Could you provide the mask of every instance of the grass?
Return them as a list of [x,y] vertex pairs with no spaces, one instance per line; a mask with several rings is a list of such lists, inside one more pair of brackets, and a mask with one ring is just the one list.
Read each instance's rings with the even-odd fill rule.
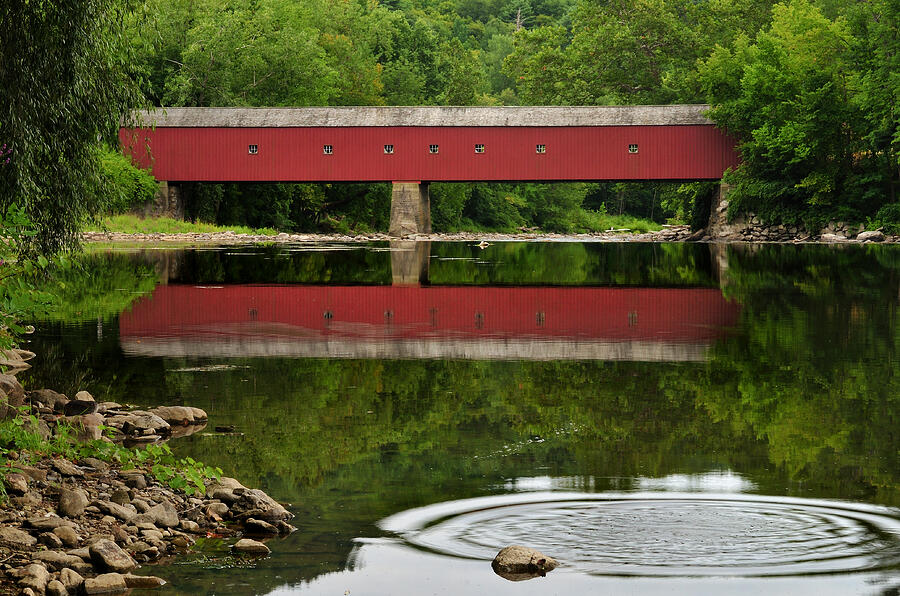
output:
[[633,233],[644,233],[650,231],[658,231],[662,229],[662,225],[656,223],[650,220],[640,218],[624,214],[620,215],[609,214],[602,211],[596,211],[584,210],[576,226],[591,232],[603,232],[611,229],[616,230],[627,230]]
[[133,215],[124,214],[103,217],[99,225],[95,224],[87,226],[85,231],[97,231],[134,234],[150,234],[155,233],[170,234],[193,233],[219,233],[231,231],[237,234],[246,234],[272,236],[277,235],[279,231],[269,228],[253,228],[245,226],[218,226],[206,223],[194,223],[168,218],[143,218]]

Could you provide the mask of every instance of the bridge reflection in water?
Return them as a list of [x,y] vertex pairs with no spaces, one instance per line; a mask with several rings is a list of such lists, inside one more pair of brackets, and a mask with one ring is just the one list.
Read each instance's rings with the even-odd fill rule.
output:
[[739,306],[724,299],[719,288],[516,287],[454,286],[423,286],[418,284],[385,286],[227,285],[218,286],[162,285],[119,317],[120,340],[123,350],[130,355],[187,357],[232,357],[429,358],[470,359],[697,361],[704,359],[707,348],[737,322]]

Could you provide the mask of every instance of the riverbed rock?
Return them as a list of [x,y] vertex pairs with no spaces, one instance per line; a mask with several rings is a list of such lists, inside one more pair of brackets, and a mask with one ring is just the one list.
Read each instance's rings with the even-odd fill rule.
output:
[[166,584],[166,581],[161,578],[153,576],[142,576],[131,574],[125,574],[124,578],[126,585],[129,589],[152,589],[160,587]]
[[873,231],[864,231],[857,235],[856,239],[860,242],[882,242],[885,240],[885,236],[883,232],[879,230]]
[[155,435],[164,435],[170,433],[170,425],[160,417],[154,414],[147,412],[132,412],[132,413],[106,417],[106,424],[119,429],[126,435],[132,436]]
[[83,471],[70,461],[65,459],[54,459],[52,465],[53,468],[59,473],[64,476],[81,477],[84,475]]
[[39,515],[30,517],[26,520],[26,524],[30,527],[42,532],[45,531],[52,531],[56,528],[62,526],[72,526],[73,522],[49,513],[45,515]]
[[25,494],[28,490],[28,483],[27,479],[24,475],[17,473],[8,473],[4,479],[4,483],[8,493],[20,495]]
[[53,529],[53,534],[57,536],[61,541],[63,545],[69,548],[74,548],[78,547],[79,539],[77,534],[73,527],[66,526],[61,526]]
[[831,233],[823,233],[820,237],[820,241],[826,243],[844,243],[849,241],[848,238],[841,234]]
[[47,584],[50,579],[50,574],[44,566],[36,563],[32,563],[24,568],[20,576],[19,585],[24,589],[29,588],[38,594],[44,594]]
[[65,404],[69,401],[68,396],[49,389],[38,389],[29,392],[29,397],[32,403],[39,403],[57,412],[63,412]]
[[0,417],[5,418],[9,418],[17,414],[19,408],[24,405],[25,399],[24,389],[14,376],[4,374],[0,374]]
[[53,579],[47,584],[46,589],[46,596],[68,596],[68,590],[59,580]]
[[264,543],[254,540],[245,538],[237,541],[232,547],[232,551],[236,553],[261,556],[270,554],[270,550]]
[[193,424],[195,420],[194,414],[192,408],[181,406],[162,406],[149,410],[149,412],[158,416],[171,425],[184,425]]
[[0,546],[7,547],[19,551],[31,550],[37,542],[37,539],[29,534],[17,528],[6,526],[0,527]]
[[253,518],[249,518],[244,521],[245,532],[249,534],[268,535],[275,535],[279,533],[279,531],[277,527],[265,521]]
[[145,513],[139,515],[135,518],[134,523],[148,521],[158,527],[170,528],[178,526],[179,518],[176,509],[172,503],[168,501],[163,501],[157,505],[152,507]]
[[57,510],[62,516],[69,517],[79,517],[83,515],[85,508],[89,502],[87,495],[84,490],[77,488],[70,488],[64,487],[60,489],[59,502]]
[[492,562],[492,569],[500,576],[511,581],[520,581],[544,575],[558,566],[557,561],[532,548],[518,545],[513,545],[501,549]]
[[50,549],[59,549],[64,546],[62,541],[57,535],[52,532],[42,532],[38,537],[39,543],[45,546]]
[[93,399],[89,400],[72,399],[65,404],[63,408],[63,413],[68,417],[85,415],[86,414],[95,414],[98,410],[98,404]]
[[78,573],[72,569],[66,568],[61,571],[59,575],[59,580],[70,593],[74,594],[78,592],[84,583],[84,578]]
[[119,573],[106,573],[93,578],[86,579],[83,586],[85,594],[89,595],[98,594],[105,594],[125,592],[128,588],[123,575]]
[[55,550],[48,550],[39,552],[34,554],[34,560],[38,561],[42,563],[51,570],[58,571],[67,568],[76,568],[81,566],[84,562],[80,557]]
[[89,547],[91,560],[100,570],[121,573],[130,571],[137,567],[137,563],[123,550],[113,541],[107,539],[103,539],[96,542]]
[[239,520],[254,518],[260,519],[271,523],[290,519],[294,516],[273,499],[258,489],[247,489],[242,492],[239,499],[231,505],[231,512]]
[[98,507],[101,511],[127,523],[131,523],[138,515],[135,509],[125,506],[117,504],[111,501],[104,501],[98,500],[91,503]]

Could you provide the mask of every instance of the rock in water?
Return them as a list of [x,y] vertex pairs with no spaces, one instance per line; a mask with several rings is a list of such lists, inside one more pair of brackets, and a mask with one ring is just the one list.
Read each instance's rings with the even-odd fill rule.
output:
[[557,561],[532,548],[515,545],[504,548],[497,554],[492,563],[493,571],[502,577],[511,581],[520,581],[544,576],[558,566]]
[[237,541],[232,547],[233,552],[254,555],[268,555],[271,551],[265,544],[251,539],[244,538]]

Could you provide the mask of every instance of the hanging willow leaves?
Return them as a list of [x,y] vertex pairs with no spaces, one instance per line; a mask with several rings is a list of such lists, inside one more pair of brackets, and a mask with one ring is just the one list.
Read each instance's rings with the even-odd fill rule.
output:
[[80,224],[99,213],[105,203],[97,147],[102,140],[114,141],[120,118],[142,100],[131,69],[132,59],[123,32],[133,2],[112,0],[5,0],[0,6],[0,143],[6,144],[8,153],[0,166],[0,210],[17,203],[38,229],[28,249],[48,253],[76,247]]

